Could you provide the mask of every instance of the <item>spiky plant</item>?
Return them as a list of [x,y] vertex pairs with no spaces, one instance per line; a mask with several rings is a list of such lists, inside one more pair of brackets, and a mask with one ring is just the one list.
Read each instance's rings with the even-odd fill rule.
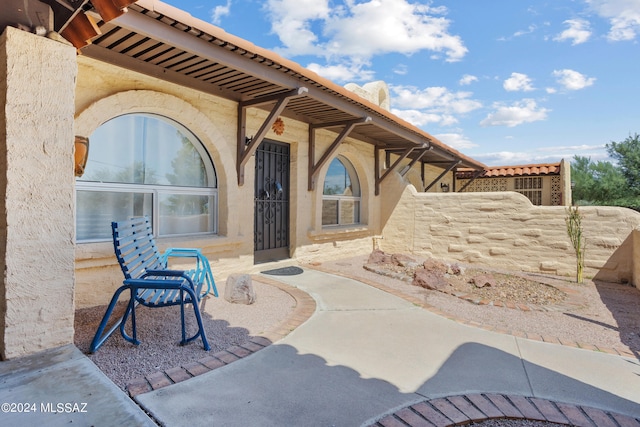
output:
[[579,211],[578,206],[567,208],[567,216],[565,220],[567,228],[567,232],[570,239],[576,255],[576,283],[583,283],[584,255],[584,248],[585,244],[583,235],[582,222],[582,215]]

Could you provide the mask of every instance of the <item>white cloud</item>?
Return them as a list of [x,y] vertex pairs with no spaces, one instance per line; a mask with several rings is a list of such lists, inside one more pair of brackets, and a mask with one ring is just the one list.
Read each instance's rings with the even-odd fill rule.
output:
[[478,80],[479,79],[475,76],[467,74],[466,74],[460,79],[459,84],[462,85],[468,85],[474,82],[477,82]]
[[601,17],[608,19],[611,26],[607,38],[612,41],[625,41],[634,40],[638,35],[640,31],[640,1],[636,0],[585,0]]
[[408,67],[404,64],[398,64],[393,68],[393,72],[396,74],[401,75],[406,75],[408,72]]
[[530,91],[535,90],[531,84],[532,80],[525,74],[513,72],[510,78],[506,79],[503,84],[504,89],[508,91]]
[[434,112],[456,114],[464,114],[482,107],[482,104],[478,101],[471,99],[472,92],[452,92],[443,87],[431,87],[421,90],[412,86],[401,86],[391,85],[390,89],[394,96],[392,98],[392,104],[399,109],[405,108],[412,109],[428,110]]
[[443,7],[434,7],[424,4],[414,4],[404,0],[372,0],[363,2],[347,1],[340,7],[330,7],[328,0],[268,0],[266,7],[272,26],[273,33],[277,34],[284,46],[277,51],[289,56],[313,54],[329,58],[354,57],[366,60],[376,55],[394,52],[409,55],[422,50],[429,50],[444,56],[446,61],[452,62],[460,60],[468,52],[460,37],[449,33],[450,21],[443,16],[448,10]]
[[484,127],[489,126],[501,126],[514,127],[525,123],[529,123],[546,119],[547,114],[550,110],[538,106],[534,99],[524,99],[511,105],[504,105],[500,103],[494,104],[495,111],[489,114],[485,119],[480,122],[480,125]]
[[564,69],[562,70],[554,70],[553,75],[557,78],[557,82],[562,85],[565,89],[570,90],[578,90],[583,89],[589,86],[593,85],[596,79],[592,77],[588,77],[576,71],[568,69]]
[[445,125],[455,124],[456,120],[450,116],[411,109],[405,110],[400,110],[391,108],[391,112],[404,120],[418,127],[433,123]]
[[455,149],[460,150],[476,147],[479,145],[474,143],[462,134],[458,133],[446,133],[442,134],[433,135],[447,145]]
[[347,63],[332,65],[328,65],[324,66],[316,63],[309,63],[306,68],[332,81],[337,82],[369,81],[374,80],[375,73],[371,70],[362,68],[369,64],[347,64]]
[[220,25],[222,17],[227,16],[230,14],[231,2],[231,0],[227,0],[226,5],[219,5],[215,7],[212,11],[212,23],[216,25]]
[[328,0],[269,0],[265,7],[269,12],[269,16],[271,20],[272,31],[277,34],[281,41],[285,46],[288,53],[292,55],[307,54],[323,54],[322,48],[317,45],[318,39],[317,35],[313,32],[312,24],[316,21],[321,21],[325,20],[329,17],[330,11]]
[[416,126],[422,126],[433,123],[443,126],[450,126],[458,123],[458,116],[465,114],[482,107],[481,103],[471,98],[471,92],[452,92],[443,87],[430,87],[421,90],[412,86],[399,86],[391,85],[390,90],[392,94],[391,102],[393,113]]
[[539,163],[544,163],[557,162],[562,159],[571,160],[576,155],[588,157],[595,161],[600,160],[607,160],[608,158],[604,145],[580,145],[576,146],[543,147],[529,151],[507,151],[491,152],[472,156],[488,165],[497,166]]
[[587,41],[591,37],[590,23],[583,19],[573,19],[564,21],[564,24],[567,24],[569,28],[564,31],[553,39],[557,41],[562,41],[571,40],[573,45],[581,44]]
[[522,30],[518,31],[513,34],[514,37],[519,37],[524,35],[533,33],[537,28],[535,25],[531,25],[526,29],[528,30]]

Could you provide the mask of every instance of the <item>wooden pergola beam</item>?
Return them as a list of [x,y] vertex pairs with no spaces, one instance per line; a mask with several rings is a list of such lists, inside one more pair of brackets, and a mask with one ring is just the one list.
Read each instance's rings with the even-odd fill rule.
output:
[[[320,170],[327,161],[333,156],[340,145],[356,126],[371,122],[372,118],[368,116],[360,119],[341,122],[334,122],[322,124],[315,124],[309,125],[309,137],[308,190],[312,192],[315,188],[316,181]],[[315,130],[320,128],[335,127],[337,126],[343,126],[343,129],[333,142],[324,153],[318,162],[315,164]]]
[[[375,159],[376,163],[375,168],[375,194],[376,196],[380,194],[380,185],[399,164],[415,149],[420,147],[408,147],[400,154],[398,159],[386,170],[382,176],[380,176],[379,163],[378,154],[379,156],[379,148],[376,147]],[[422,148],[429,148],[423,145]]]
[[[244,168],[249,158],[253,155],[276,120],[284,110],[290,100],[301,96],[305,96],[308,92],[307,87],[300,87],[286,93],[258,98],[238,103],[238,119],[237,164],[238,186],[244,185]],[[248,139],[246,133],[246,112],[247,108],[265,104],[275,102],[275,105],[255,135]]]
[[443,177],[449,172],[456,167],[461,163],[461,160],[457,160],[453,162],[447,167],[447,168],[443,170],[444,171],[428,185],[424,190],[424,192],[426,192],[431,188]]

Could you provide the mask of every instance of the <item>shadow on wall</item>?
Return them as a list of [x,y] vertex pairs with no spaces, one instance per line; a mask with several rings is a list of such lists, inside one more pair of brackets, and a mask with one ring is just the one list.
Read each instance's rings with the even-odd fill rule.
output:
[[[622,244],[618,247],[604,264],[599,269],[594,278],[594,280],[627,284],[632,284],[638,288],[638,284],[634,282],[634,266],[640,263],[640,253],[635,254],[634,247],[634,234],[638,232],[634,229],[627,237]],[[588,245],[585,250],[589,251]],[[587,240],[587,245],[590,243]]]

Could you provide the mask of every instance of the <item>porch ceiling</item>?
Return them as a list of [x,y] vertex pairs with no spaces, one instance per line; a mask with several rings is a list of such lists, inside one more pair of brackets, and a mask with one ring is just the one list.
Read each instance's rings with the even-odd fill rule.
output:
[[[81,50],[84,55],[178,84],[238,102],[285,93],[300,87],[308,88],[307,95],[291,100],[281,115],[312,124],[338,123],[370,117],[371,121],[355,127],[349,136],[365,141],[381,149],[394,150],[431,145],[433,149],[424,153],[421,161],[436,164],[461,159],[461,167],[484,169],[484,165],[445,145],[432,136],[371,103],[293,62],[227,33],[219,28],[196,19],[184,12],[171,6],[151,0],[138,0],[124,15],[105,23],[98,14],[93,14],[102,34]],[[256,106],[268,110],[274,104]]]

